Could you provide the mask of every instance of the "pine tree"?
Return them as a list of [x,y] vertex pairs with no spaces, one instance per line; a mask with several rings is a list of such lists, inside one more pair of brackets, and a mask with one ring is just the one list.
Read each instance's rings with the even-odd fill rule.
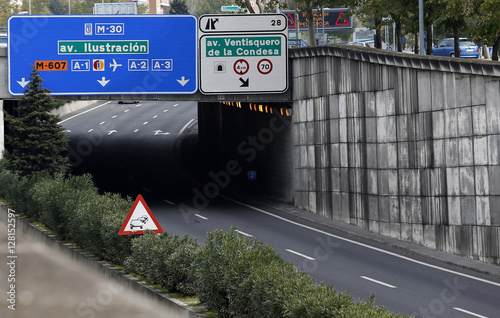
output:
[[6,114],[5,121],[7,130],[6,139],[7,150],[5,157],[7,160],[7,168],[12,171],[17,171],[21,176],[25,176],[38,172],[46,171],[52,174],[66,172],[69,168],[69,161],[66,155],[68,144],[68,139],[64,137],[63,127],[58,124],[60,120],[59,116],[50,114],[49,111],[56,107],[56,103],[50,94],[50,90],[46,89],[42,87],[42,80],[37,70],[34,67],[30,79],[30,83],[27,85],[19,105],[16,110],[17,116]]

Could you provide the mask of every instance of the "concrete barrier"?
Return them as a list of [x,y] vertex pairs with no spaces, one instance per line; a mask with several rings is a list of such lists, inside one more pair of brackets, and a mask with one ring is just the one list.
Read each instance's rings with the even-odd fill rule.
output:
[[[91,270],[98,272],[107,278],[120,283],[126,288],[131,289],[145,296],[163,307],[162,315],[166,317],[183,318],[197,318],[208,317],[196,309],[190,307],[180,301],[157,289],[125,273],[121,270],[105,262],[100,261],[82,250],[56,238],[53,234],[31,222],[18,214],[16,214],[16,234],[20,234],[29,237],[42,244],[61,253],[66,257],[73,259]],[[8,209],[4,204],[0,202],[0,222],[7,224],[8,220]]]
[[500,63],[488,61],[420,56],[359,48],[319,47],[292,51],[294,99],[294,201],[296,206],[328,218],[352,224],[374,232],[466,257],[500,265]]

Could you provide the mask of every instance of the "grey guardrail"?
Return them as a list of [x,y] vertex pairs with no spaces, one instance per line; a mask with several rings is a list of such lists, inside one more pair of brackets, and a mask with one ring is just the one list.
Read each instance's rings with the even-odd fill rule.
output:
[[289,50],[289,57],[293,59],[323,56],[333,56],[342,58],[400,67],[447,72],[461,73],[500,77],[500,62],[480,59],[463,59],[459,58],[419,55],[408,53],[404,53],[358,46],[341,45],[298,48]]

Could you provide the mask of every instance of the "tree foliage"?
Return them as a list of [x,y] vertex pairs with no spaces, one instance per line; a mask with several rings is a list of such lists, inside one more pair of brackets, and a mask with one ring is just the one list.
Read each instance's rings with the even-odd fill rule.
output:
[[471,29],[471,35],[472,39],[480,43],[493,46],[492,59],[498,61],[498,57],[500,42],[500,2],[497,0],[480,0],[474,1],[473,6],[468,7],[470,13],[474,18],[475,23]]
[[221,6],[232,5],[234,1],[228,0],[205,0],[203,1],[198,1],[196,5],[196,7],[194,11],[195,15],[199,17],[200,16],[206,14],[220,14],[221,12]]
[[15,3],[9,0],[0,0],[0,8],[3,10],[0,10],[0,26],[5,26],[7,25],[7,21],[8,19],[11,15],[19,13],[20,9],[20,7]]
[[58,0],[50,0],[48,6],[48,8],[53,15],[59,15],[68,14],[69,12],[69,3],[68,1]]
[[58,116],[50,114],[49,111],[55,108],[57,104],[49,93],[49,90],[42,87],[42,80],[37,70],[33,69],[31,75],[29,84],[27,85],[19,105],[16,110],[18,116],[8,115],[4,116],[7,130],[6,137],[7,152],[5,156],[8,160],[8,170],[17,171],[22,176],[30,175],[37,172],[47,172],[53,174],[67,171],[69,167],[69,162],[66,156],[68,140],[64,137],[63,127],[57,123],[61,120]]
[[189,10],[185,0],[172,0],[170,3],[170,7],[169,14],[189,14]]
[[[51,14],[51,13],[49,9],[50,0],[39,0],[35,1],[31,0],[31,13],[32,15],[39,14]],[[21,10],[24,11],[28,12],[29,10],[30,1],[28,0],[23,0],[22,7],[21,5]]]

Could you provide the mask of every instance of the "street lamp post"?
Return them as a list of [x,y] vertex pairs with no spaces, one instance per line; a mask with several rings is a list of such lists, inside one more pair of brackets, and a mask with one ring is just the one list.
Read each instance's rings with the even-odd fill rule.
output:
[[426,55],[425,46],[424,40],[425,42],[424,33],[424,7],[423,0],[419,0],[419,25],[420,53],[422,55]]

